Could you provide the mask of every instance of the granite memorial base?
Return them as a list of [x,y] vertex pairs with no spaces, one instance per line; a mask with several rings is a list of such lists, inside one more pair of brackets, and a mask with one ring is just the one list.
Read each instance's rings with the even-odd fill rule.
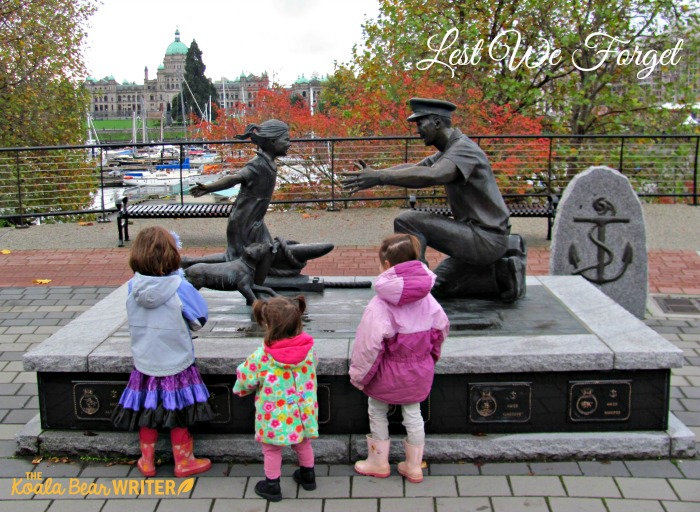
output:
[[[581,277],[528,277],[528,296],[510,305],[475,299],[442,301],[451,322],[451,333],[444,345],[430,396],[421,406],[426,424],[426,461],[488,460],[548,460],[631,457],[645,458],[693,456],[696,438],[669,410],[671,368],[682,367],[682,352]],[[109,419],[132,369],[125,308],[126,286],[123,286],[24,356],[24,369],[38,373],[40,413],[18,436],[20,452],[136,456],[139,452],[136,432],[115,432]],[[325,278],[349,286],[306,293],[308,308],[303,328],[315,338],[318,357],[318,385],[320,438],[313,442],[318,462],[334,463],[349,462],[366,455],[365,435],[368,431],[366,396],[350,385],[347,375],[355,329],[373,290],[351,286],[361,278]],[[262,335],[240,293],[203,291],[210,307],[210,320],[195,340],[198,366],[211,392],[218,418],[194,428],[197,454],[218,460],[261,461],[261,451],[253,439],[253,399],[231,395],[236,367],[261,344]],[[403,456],[401,415],[399,407],[391,414],[392,459]],[[157,449],[167,460],[170,449],[167,436],[162,436]]]

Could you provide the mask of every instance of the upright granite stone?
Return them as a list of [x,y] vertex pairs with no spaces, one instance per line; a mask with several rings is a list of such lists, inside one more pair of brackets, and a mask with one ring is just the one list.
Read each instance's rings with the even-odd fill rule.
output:
[[582,276],[638,318],[644,318],[647,296],[648,276],[645,225],[640,202],[627,178],[616,170],[603,166],[597,166],[588,169],[574,177],[566,189],[559,204],[553,230],[552,247],[550,259],[550,275],[575,275]]

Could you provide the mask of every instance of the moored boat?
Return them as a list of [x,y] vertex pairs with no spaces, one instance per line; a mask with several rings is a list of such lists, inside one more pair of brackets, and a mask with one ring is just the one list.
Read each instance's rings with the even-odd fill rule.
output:
[[181,174],[178,170],[163,169],[165,170],[151,170],[131,171],[125,172],[122,178],[122,183],[126,186],[167,186],[179,184],[181,181],[186,184],[193,183],[197,178],[201,176],[201,172],[197,169],[183,169]]

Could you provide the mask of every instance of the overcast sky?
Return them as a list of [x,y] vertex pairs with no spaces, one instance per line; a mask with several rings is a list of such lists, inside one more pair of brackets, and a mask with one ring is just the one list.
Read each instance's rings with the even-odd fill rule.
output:
[[112,75],[120,83],[126,80],[142,84],[144,77],[144,67],[148,67],[149,78],[153,79],[169,44],[175,40],[175,30],[179,28],[181,41],[189,46],[194,39],[203,53],[206,77],[218,82],[223,76],[233,80],[242,73],[259,75],[266,70],[272,79],[288,86],[301,75],[309,77],[315,72],[320,75],[333,74],[334,62],[343,63],[350,61],[353,44],[361,45],[363,40],[362,23],[378,15],[378,0],[102,0],[102,4],[91,18],[85,53],[88,74],[97,79]]

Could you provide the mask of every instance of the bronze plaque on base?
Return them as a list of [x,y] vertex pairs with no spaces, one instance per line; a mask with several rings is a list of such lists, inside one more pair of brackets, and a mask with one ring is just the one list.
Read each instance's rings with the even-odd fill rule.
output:
[[569,419],[574,422],[597,421],[626,421],[630,418],[631,408],[632,382],[628,380],[617,380],[615,381],[573,381],[569,383],[569,394],[568,401]]
[[527,382],[499,382],[495,383],[474,383],[469,385],[469,418],[472,423],[503,423],[526,422],[530,421],[531,413],[531,383]]
[[123,381],[85,381],[81,382],[74,382],[73,387],[73,397],[75,418],[79,420],[104,421],[110,422],[111,414],[118,403],[127,382]]
[[[77,420],[99,421],[110,423],[113,410],[118,404],[127,383],[126,381],[73,381],[73,390],[74,413]],[[218,416],[210,423],[228,423],[231,419],[231,405],[230,398],[232,394],[232,387],[228,384],[207,385],[210,395],[209,403]]]

